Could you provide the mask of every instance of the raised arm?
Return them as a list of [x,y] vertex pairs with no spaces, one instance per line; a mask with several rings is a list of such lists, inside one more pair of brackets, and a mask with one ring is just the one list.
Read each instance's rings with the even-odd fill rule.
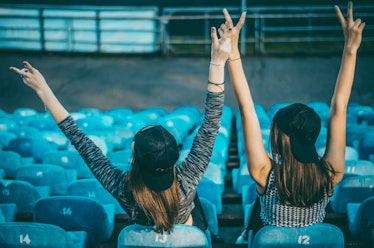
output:
[[19,74],[22,78],[24,83],[33,89],[37,94],[51,114],[56,122],[59,123],[70,115],[68,112],[55,96],[42,74],[35,68],[33,68],[29,62],[23,61],[24,67],[25,68],[19,69],[15,67],[11,67],[9,68]]
[[211,37],[212,41],[211,48],[211,61],[209,67],[209,73],[206,100],[204,110],[204,118],[202,123],[198,130],[189,153],[185,160],[177,168],[179,171],[178,175],[182,177],[181,183],[184,184],[184,189],[194,191],[203,175],[209,163],[214,145],[215,140],[220,128],[220,121],[224,104],[224,77],[225,65],[231,49],[231,44],[230,39],[225,36],[218,38],[216,28],[212,27],[211,32]]
[[[10,67],[10,69],[16,72],[23,78],[23,82],[34,90],[40,98],[60,128],[71,142],[99,181],[103,184],[106,189],[116,197],[119,193],[117,185],[121,185],[124,177],[123,176],[124,172],[112,165],[110,161],[105,156],[97,145],[87,137],[70,116],[68,112],[60,102],[50,88],[42,74],[37,69],[32,67],[29,62],[23,62],[25,68],[19,69],[15,67]],[[119,183],[115,183],[116,180]]]
[[246,13],[243,12],[236,26],[233,25],[233,22],[227,10],[224,8],[224,14],[226,21],[223,25],[232,28],[231,37],[231,52],[229,56],[228,65],[229,72],[234,91],[236,96],[240,112],[244,138],[245,155],[246,153],[247,164],[249,172],[260,188],[264,188],[266,184],[268,174],[271,168],[271,161],[265,149],[263,142],[261,130],[251,93],[243,68],[240,54],[238,46],[238,43],[240,31],[245,21]]
[[346,20],[338,6],[335,6],[335,10],[342,27],[345,41],[343,50],[341,63],[333,95],[331,100],[328,127],[326,150],[323,158],[330,163],[337,172],[334,182],[335,185],[340,182],[344,174],[345,158],[346,136],[346,115],[348,103],[354,78],[356,62],[357,52],[362,40],[362,32],[366,24],[359,19],[354,20],[353,15],[353,7],[352,2],[349,2],[347,10],[347,16]]

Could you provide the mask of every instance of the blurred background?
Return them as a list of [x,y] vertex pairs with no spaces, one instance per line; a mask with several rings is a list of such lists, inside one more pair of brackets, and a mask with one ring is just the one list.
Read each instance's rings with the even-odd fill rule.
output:
[[[113,107],[124,106],[139,109],[149,106],[159,106],[171,109],[179,105],[190,104],[202,108],[210,51],[210,26],[219,26],[223,22],[222,7],[227,8],[236,22],[242,11],[247,11],[247,21],[241,32],[240,47],[245,69],[253,90],[255,100],[267,108],[277,102],[287,102],[330,101],[339,66],[343,42],[342,31],[334,10],[334,4],[339,5],[345,15],[347,1],[236,1],[221,0],[213,1],[148,1],[144,0],[130,1],[72,1],[68,0],[40,1],[1,0],[0,5],[0,88],[0,108],[10,112],[17,107],[34,107],[41,111],[43,107],[30,91],[19,83],[19,78],[7,70],[10,65],[21,66],[22,60],[29,60],[35,67],[39,68],[50,82],[52,87],[70,110],[91,106],[107,110]],[[367,22],[357,64],[357,71],[351,100],[366,104],[373,104],[373,77],[372,71],[374,47],[374,2],[366,0],[354,2],[354,16]],[[226,103],[235,108],[236,102],[228,83]]]

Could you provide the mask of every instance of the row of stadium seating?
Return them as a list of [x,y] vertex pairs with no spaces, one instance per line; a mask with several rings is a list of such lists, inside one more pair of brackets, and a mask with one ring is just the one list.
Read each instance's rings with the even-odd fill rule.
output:
[[[126,215],[123,210],[96,180],[78,155],[52,121],[48,113],[39,113],[31,109],[19,109],[10,114],[0,111],[0,157],[0,175],[3,179],[0,184],[2,193],[0,202],[7,204],[16,203],[16,213],[34,213],[35,203],[45,198],[74,197],[84,197],[97,200],[101,204],[113,206],[114,215]],[[127,109],[113,109],[105,113],[95,109],[82,109],[72,114],[82,128],[93,138],[115,165],[127,170],[131,159],[130,145],[134,134],[144,125],[160,123],[169,128],[177,139],[181,149],[179,163],[187,155],[202,117],[198,109],[185,105],[176,109],[169,113],[160,108],[148,108],[138,112]],[[215,234],[220,233],[217,217],[224,211],[222,199],[226,186],[227,177],[231,175],[233,191],[241,196],[242,210],[245,216],[243,226],[248,219],[251,204],[256,196],[255,185],[246,168],[239,114],[234,112],[230,107],[225,106],[221,122],[222,126],[215,144],[212,158],[204,177],[198,187],[198,195],[212,206],[209,212],[210,231]],[[370,203],[370,196],[374,196],[372,189],[374,180],[372,155],[374,151],[369,141],[360,141],[372,132],[373,124],[370,120],[373,111],[372,107],[353,104],[348,110],[347,131],[346,175],[343,181],[335,190],[330,211],[347,215],[350,224],[349,229],[351,234],[359,239],[367,240],[371,237],[366,229],[364,237],[357,234],[362,232],[360,227],[373,217],[353,218],[366,212],[365,198]],[[261,105],[256,106],[264,136],[264,145],[268,148],[268,140],[270,121],[276,109],[288,103],[282,103],[267,110]],[[230,171],[227,166],[233,134],[236,138],[237,156],[239,160],[238,166]],[[32,154],[32,136],[47,142],[52,150],[47,149],[40,144],[35,146],[36,153]],[[21,139],[30,139],[22,146],[23,150],[18,150],[10,143]],[[320,115],[323,123],[327,114],[317,109],[317,105],[327,106],[321,103],[310,103]],[[364,143],[366,144],[365,157],[359,157]],[[299,230],[311,239],[313,235],[307,230]],[[322,145],[326,142],[321,138],[318,143]],[[322,128],[321,137],[326,134]],[[153,240],[166,238],[155,237]],[[10,195],[16,196],[12,201]],[[47,120],[43,125],[41,120]],[[280,233],[287,233],[286,229]]]

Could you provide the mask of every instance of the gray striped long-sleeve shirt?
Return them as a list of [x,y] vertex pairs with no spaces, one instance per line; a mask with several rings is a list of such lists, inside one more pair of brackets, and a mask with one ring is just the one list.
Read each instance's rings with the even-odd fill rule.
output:
[[[205,106],[204,119],[194,139],[190,152],[184,161],[176,167],[177,173],[177,179],[180,185],[181,190],[180,201],[180,208],[176,223],[185,223],[194,207],[193,203],[197,186],[203,175],[209,163],[213,148],[214,142],[219,130],[224,100],[224,93],[213,93],[208,91]],[[80,154],[95,176],[101,183],[118,201],[123,208],[128,213],[132,213],[134,207],[135,216],[139,219],[145,218],[144,214],[134,201],[134,198],[126,193],[126,185],[127,171],[123,171],[113,165],[96,145],[83,132],[74,121],[72,117],[70,116],[58,124],[59,127]],[[149,220],[143,220],[144,222],[139,224],[154,224]]]

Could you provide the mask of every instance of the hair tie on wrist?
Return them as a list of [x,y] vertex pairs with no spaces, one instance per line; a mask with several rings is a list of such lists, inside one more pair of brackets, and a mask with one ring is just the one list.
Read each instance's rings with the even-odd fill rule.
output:
[[224,81],[221,83],[215,83],[208,81],[208,84],[210,84],[214,85],[218,87],[223,91],[222,85],[226,84],[225,83],[225,81]]
[[228,59],[229,62],[236,61],[237,60],[241,60],[241,57],[237,57],[239,58],[232,59]]

